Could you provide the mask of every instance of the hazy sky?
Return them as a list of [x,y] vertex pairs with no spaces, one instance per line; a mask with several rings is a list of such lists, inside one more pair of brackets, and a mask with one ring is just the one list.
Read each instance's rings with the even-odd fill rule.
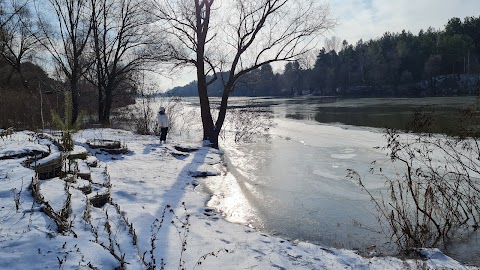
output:
[[466,16],[480,16],[480,0],[370,0],[329,0],[331,12],[339,20],[339,24],[332,34],[346,40],[351,44],[354,44],[360,39],[366,40],[382,36],[386,31],[393,32],[399,32],[404,29],[409,30],[416,35],[420,29],[426,30],[429,26],[439,29],[443,29],[448,20],[453,17],[458,17],[463,20]]
[[[480,16],[480,0],[370,0],[325,0],[330,6],[330,10],[333,16],[338,19],[339,25],[332,31],[326,34],[329,36],[336,36],[343,40],[347,40],[350,44],[354,44],[360,39],[366,40],[381,37],[386,31],[393,32],[401,32],[403,29],[411,31],[415,35],[422,29],[426,30],[430,26],[436,29],[443,29],[448,20],[453,17],[458,17],[463,20],[466,16]],[[163,91],[174,86],[184,85],[195,79],[195,69],[189,69],[171,78],[161,78],[159,84]]]

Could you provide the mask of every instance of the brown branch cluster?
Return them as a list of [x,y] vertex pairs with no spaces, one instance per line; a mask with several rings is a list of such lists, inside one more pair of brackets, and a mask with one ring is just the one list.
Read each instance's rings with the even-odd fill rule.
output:
[[[395,177],[383,173],[381,168],[370,170],[385,177],[389,196],[379,198],[366,189],[362,180],[356,172],[349,170],[349,176],[358,180],[362,188],[366,190],[376,205],[382,219],[386,224],[396,243],[403,249],[415,247],[433,247],[450,240],[460,232],[470,232],[476,230],[480,224],[480,160],[480,146],[478,142],[478,131],[474,128],[469,128],[468,123],[478,117],[478,103],[471,108],[464,110],[463,121],[457,124],[456,130],[461,134],[455,136],[427,133],[417,133],[401,134],[394,130],[387,130],[385,136],[387,143],[385,148],[392,162],[400,166],[404,172],[399,174]],[[430,113],[423,116],[415,115],[416,127],[424,128],[432,123]]]

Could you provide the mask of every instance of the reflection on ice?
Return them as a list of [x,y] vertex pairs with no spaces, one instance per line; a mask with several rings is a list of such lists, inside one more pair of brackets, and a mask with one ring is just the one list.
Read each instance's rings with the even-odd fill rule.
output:
[[[366,176],[372,161],[376,160],[381,163],[388,161],[385,151],[374,149],[383,142],[382,133],[359,129],[346,129],[339,127],[281,119],[277,119],[277,127],[271,130],[273,136],[271,140],[250,145],[242,145],[241,150],[229,148],[226,150],[230,164],[229,169],[235,171],[239,186],[246,186],[243,190],[245,196],[258,212],[259,223],[255,224],[271,232],[276,232],[288,238],[305,240],[317,243],[355,249],[361,249],[376,244],[385,244],[386,240],[375,216],[375,210],[368,197],[357,184],[345,177],[348,169],[353,169]],[[383,180],[369,175],[367,183],[370,189],[384,189]]]
[[357,155],[355,154],[331,154],[331,157],[337,159],[351,159],[355,157]]
[[212,195],[211,199],[207,202],[207,206],[215,208],[223,214],[226,220],[236,223],[248,225],[259,223],[256,220],[256,212],[247,199],[237,183],[235,178],[230,174],[228,174],[222,178],[222,182],[220,177],[209,177],[203,182],[204,186]]

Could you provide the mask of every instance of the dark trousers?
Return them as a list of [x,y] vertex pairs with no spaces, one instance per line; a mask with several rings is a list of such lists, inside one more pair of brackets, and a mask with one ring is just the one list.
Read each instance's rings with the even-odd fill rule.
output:
[[160,141],[166,141],[167,131],[168,133],[168,127],[163,127],[165,128],[161,128]]

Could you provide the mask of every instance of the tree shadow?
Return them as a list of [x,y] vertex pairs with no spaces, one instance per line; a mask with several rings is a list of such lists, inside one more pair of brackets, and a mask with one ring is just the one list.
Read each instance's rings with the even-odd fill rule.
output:
[[[182,199],[187,189],[187,185],[191,184],[195,181],[191,174],[197,171],[200,166],[204,164],[207,152],[206,148],[201,148],[195,151],[191,162],[185,165],[178,175],[176,180],[172,185],[170,189],[165,191],[161,194],[159,196],[163,198],[163,202],[156,212],[155,216],[159,219],[165,214],[165,217],[163,227],[158,232],[156,238],[159,240],[166,240],[165,245],[160,248],[155,254],[157,263],[161,261],[166,262],[167,258],[167,249],[166,247],[169,240],[170,230],[173,229],[171,223],[172,219],[174,219],[173,214],[179,216],[183,215],[184,208]],[[174,155],[175,158],[182,160],[188,157],[189,154],[178,156]],[[173,238],[173,240],[179,241],[180,246],[182,245],[181,240],[177,238]],[[175,212],[170,214],[168,208],[172,209]],[[181,249],[179,249],[177,253],[181,254]],[[173,191],[174,188],[177,191]],[[172,191],[174,192],[172,196]]]
[[163,146],[162,145],[161,143],[154,143],[150,144],[146,144],[144,150],[143,149],[143,154],[149,154],[159,148]]

